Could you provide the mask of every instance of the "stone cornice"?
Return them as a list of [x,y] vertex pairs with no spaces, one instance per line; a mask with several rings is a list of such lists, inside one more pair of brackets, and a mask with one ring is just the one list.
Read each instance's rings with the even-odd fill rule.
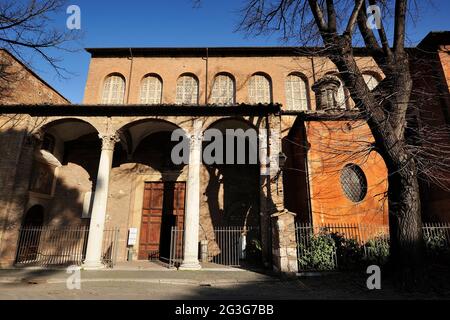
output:
[[259,104],[255,105],[241,104],[230,106],[204,105],[171,105],[166,105],[6,105],[0,106],[0,114],[27,114],[33,116],[114,116],[118,117],[137,116],[221,116],[246,115],[253,116],[273,114],[278,114],[281,109],[281,104]]

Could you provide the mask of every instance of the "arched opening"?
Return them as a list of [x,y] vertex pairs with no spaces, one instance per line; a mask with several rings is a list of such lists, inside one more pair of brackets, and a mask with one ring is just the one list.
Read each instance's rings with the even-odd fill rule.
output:
[[19,241],[16,258],[16,263],[34,262],[38,259],[39,247],[43,224],[44,224],[44,208],[40,205],[35,205],[28,210],[25,215],[22,223],[22,227],[19,236]]
[[36,156],[30,181],[30,190],[35,198],[43,197],[50,198],[46,213],[49,225],[60,226],[88,225],[90,216],[83,215],[83,200],[87,193],[94,194],[101,149],[101,143],[96,128],[86,121],[74,118],[66,118],[50,122],[41,128],[45,137],[51,137],[46,144],[45,139],[40,151]]
[[[138,230],[138,237],[137,242],[132,249],[137,260],[159,260],[167,263],[170,257],[171,231],[173,227],[184,229],[185,197],[187,171],[184,164],[179,165],[172,162],[171,151],[178,141],[171,141],[171,137],[174,130],[181,129],[176,125],[167,121],[155,119],[143,119],[126,125],[120,129],[122,142],[120,147],[116,148],[111,175],[111,194],[119,194],[126,184],[132,186],[134,195],[112,197],[108,203],[112,213],[118,208],[123,207],[124,202],[128,203],[133,202],[137,210],[129,210],[130,214],[129,219],[135,221],[135,226]],[[116,223],[113,217],[110,223]],[[121,187],[116,189],[116,185]]]
[[[245,252],[246,261],[253,264],[259,264],[261,260],[259,249],[260,239],[259,229],[260,225],[260,173],[258,153],[258,131],[253,125],[242,119],[229,118],[216,121],[205,130],[203,146],[203,165],[201,170],[203,194],[206,202],[201,213],[201,228],[208,243],[208,250],[212,256],[213,261],[221,261],[221,256],[229,254],[231,245],[242,245],[242,236],[241,243],[224,243],[220,237],[221,233],[216,230],[240,230],[245,237],[245,242],[242,248]],[[231,234],[234,231],[223,231]]]

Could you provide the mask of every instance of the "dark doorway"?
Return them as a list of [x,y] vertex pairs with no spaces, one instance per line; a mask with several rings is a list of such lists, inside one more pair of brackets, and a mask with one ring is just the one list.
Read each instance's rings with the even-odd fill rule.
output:
[[28,210],[23,221],[19,236],[19,242],[16,259],[16,263],[31,262],[36,261],[38,257],[40,239],[42,231],[42,227],[44,222],[44,211],[43,207],[39,205],[35,205]]
[[144,189],[144,197],[141,224],[138,260],[169,260],[170,252],[171,231],[172,227],[183,228],[184,224],[185,186],[185,182],[146,182]]

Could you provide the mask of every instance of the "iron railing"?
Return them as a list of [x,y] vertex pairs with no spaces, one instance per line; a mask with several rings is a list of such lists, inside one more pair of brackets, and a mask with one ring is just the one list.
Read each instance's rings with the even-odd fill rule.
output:
[[[248,246],[252,240],[258,238],[258,228],[252,227],[223,226],[214,228],[210,239],[208,239],[207,254],[207,262],[229,266],[241,266],[241,262],[246,259]],[[170,268],[177,267],[181,264],[183,257],[184,230],[172,226],[171,235],[171,240],[169,266]]]
[[168,264],[169,268],[174,268],[179,267],[182,261],[183,255],[184,241],[183,236],[184,238],[184,230],[176,227],[172,227],[171,230],[170,254],[169,258],[169,262]]
[[[362,249],[362,258],[368,260],[379,259],[382,254],[387,257],[389,250],[389,227],[385,225],[347,224],[322,224],[314,226],[307,223],[296,223],[296,228],[297,254],[299,262],[299,269],[302,271],[310,271],[303,263],[309,259],[314,255],[314,250],[318,250],[313,242],[320,234],[325,242],[327,237],[335,243],[337,237],[348,240],[351,239],[355,245]],[[423,223],[423,235],[428,251],[434,247],[445,248],[450,248],[450,223]],[[335,269],[338,267],[337,246],[331,253],[326,265],[328,270]]]
[[[89,226],[59,227],[24,227],[19,230],[19,237],[16,255],[16,266],[40,266],[45,267],[54,266],[81,265],[85,258],[87,244],[89,232]],[[102,258],[104,263],[109,267],[113,267],[116,260],[119,228],[105,229],[104,232],[102,251]]]
[[220,227],[214,228],[214,239],[208,240],[208,261],[218,264],[228,266],[232,266],[236,267],[241,266],[241,261],[246,258],[247,244],[249,237],[249,233],[256,231],[250,227],[232,226],[224,226]]

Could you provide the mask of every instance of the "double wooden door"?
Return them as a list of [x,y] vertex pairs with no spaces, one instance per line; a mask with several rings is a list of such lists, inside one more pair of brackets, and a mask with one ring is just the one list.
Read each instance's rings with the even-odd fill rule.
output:
[[180,229],[183,229],[184,223],[185,199],[185,182],[145,182],[144,193],[139,246],[138,259],[143,260],[151,260],[158,259],[165,260],[169,258],[170,250],[171,228],[175,226]]

